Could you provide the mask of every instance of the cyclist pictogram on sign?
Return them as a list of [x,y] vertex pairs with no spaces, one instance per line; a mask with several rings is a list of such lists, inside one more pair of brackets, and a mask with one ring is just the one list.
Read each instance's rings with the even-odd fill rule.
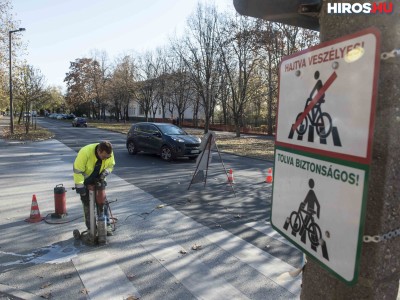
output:
[[289,227],[289,224],[292,230],[291,234],[296,237],[298,232],[301,237],[301,241],[306,245],[307,235],[311,243],[311,249],[317,252],[317,247],[321,246],[323,256],[327,261],[329,258],[326,243],[322,238],[322,234],[319,225],[315,221],[314,216],[315,214],[319,220],[320,214],[320,205],[318,200],[313,190],[315,184],[313,179],[309,179],[309,185],[310,189],[305,198],[303,202],[301,202],[299,207],[297,211],[292,211],[289,218],[287,218],[283,227],[287,231]]
[[314,142],[314,127],[320,139],[320,144],[326,144],[326,139],[332,133],[333,142],[334,146],[341,146],[341,143],[337,127],[332,125],[332,119],[328,112],[322,112],[321,106],[325,101],[325,92],[337,77],[335,72],[332,74],[324,85],[321,80],[319,71],[315,71],[313,78],[317,80],[306,102],[304,111],[299,113],[296,118],[296,122],[291,127],[288,138],[292,139],[296,130],[298,136],[297,140],[302,140],[304,134],[308,131],[308,142]]

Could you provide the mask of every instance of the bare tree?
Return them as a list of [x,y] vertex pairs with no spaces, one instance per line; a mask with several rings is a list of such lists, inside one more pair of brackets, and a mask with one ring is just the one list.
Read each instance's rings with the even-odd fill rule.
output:
[[92,68],[87,75],[90,81],[92,86],[92,90],[93,98],[91,102],[94,115],[98,119],[102,118],[105,119],[105,111],[107,106],[106,97],[106,83],[109,78],[109,73],[108,56],[106,52],[102,51],[95,50],[91,53],[93,62]]
[[204,132],[208,133],[211,117],[213,114],[216,103],[215,94],[218,84],[218,77],[217,66],[218,54],[217,35],[218,15],[215,6],[204,5],[199,3],[195,12],[188,20],[188,30],[184,38],[179,42],[174,43],[173,48],[182,58],[190,71],[190,75],[199,99],[201,100],[205,116],[205,121]]
[[[20,73],[15,77],[17,77],[15,86],[15,90],[14,94],[17,101],[17,105],[20,111],[18,122],[20,125],[21,119],[24,115],[24,112],[32,111],[31,107],[34,106],[35,102],[40,100],[43,96],[45,92],[44,82],[44,78],[40,71],[31,66],[27,65],[22,68]],[[29,133],[30,121],[30,116],[31,115],[27,114],[24,119],[26,133]]]
[[272,136],[274,128],[277,105],[278,77],[278,69],[280,61],[285,52],[285,47],[284,36],[275,23],[263,21],[259,21],[262,26],[257,35],[258,40],[257,43],[261,48],[262,52],[261,53],[263,58],[261,61],[261,73],[265,80],[265,93],[264,97],[266,98],[267,106],[266,118],[267,124],[267,133]]
[[153,98],[151,102],[151,112],[154,120],[158,110],[163,109],[163,105],[165,104],[165,79],[164,75],[167,67],[166,64],[166,60],[164,52],[162,48],[157,48],[153,55],[148,59],[150,59],[149,64],[152,68],[152,75],[154,85],[153,86]]
[[172,52],[170,48],[158,48],[156,51],[157,58],[156,69],[157,77],[156,88],[156,92],[157,102],[161,108],[162,118],[165,119],[166,117],[166,113],[168,101],[169,94],[168,83],[169,74],[170,70],[171,56]]
[[267,123],[267,131],[269,135],[273,134],[276,115],[278,92],[278,68],[282,57],[288,55],[316,44],[319,40],[319,36],[317,32],[305,29],[261,20],[256,21],[262,24],[261,25],[260,29],[256,35],[257,43],[261,48],[261,54],[263,58],[261,61],[261,70],[265,79],[267,106],[267,113],[266,117]]
[[151,113],[154,108],[158,109],[158,104],[156,96],[157,73],[155,67],[153,54],[149,51],[139,58],[139,68],[138,77],[139,81],[136,82],[134,91],[136,99],[145,115],[146,121],[148,121]]
[[181,56],[176,54],[171,61],[169,66],[170,66],[168,81],[170,101],[172,107],[176,108],[177,112],[178,123],[182,125],[184,114],[190,104],[193,106],[195,98],[196,93],[195,88],[192,81],[189,69],[187,65]]
[[136,73],[136,69],[137,69],[135,60],[129,55],[125,55],[124,57],[118,60],[116,67],[115,67],[110,80],[107,86],[107,93],[110,103],[110,109],[114,114],[116,120],[118,121],[122,119],[127,120],[129,119],[128,110],[130,101],[134,97],[134,93]]
[[250,84],[252,78],[255,74],[259,59],[258,49],[255,45],[255,33],[259,30],[255,21],[247,17],[239,16],[237,13],[234,17],[230,17],[226,13],[224,21],[220,28],[218,41],[221,55],[226,75],[226,80],[230,88],[230,92],[231,99],[229,106],[232,113],[237,138],[240,136],[240,128],[243,123],[243,119],[246,106],[253,97],[250,93],[256,93],[257,89],[253,90],[249,89],[255,86]]
[[250,124],[256,127],[260,127],[264,122],[267,109],[266,100],[265,102],[267,91],[264,74],[261,67],[261,61],[259,60],[256,68],[249,81],[248,86],[250,92],[248,94],[249,100],[245,108],[245,115],[247,124]]
[[[1,0],[0,3],[0,111],[5,111],[9,105],[9,54],[9,31],[14,30],[19,28],[19,21],[14,20],[14,16],[12,12],[12,2],[9,0]],[[26,44],[23,42],[21,34],[13,34],[12,39],[12,55],[14,70],[15,70],[20,66],[24,63],[18,60],[18,54],[22,52],[26,49]]]

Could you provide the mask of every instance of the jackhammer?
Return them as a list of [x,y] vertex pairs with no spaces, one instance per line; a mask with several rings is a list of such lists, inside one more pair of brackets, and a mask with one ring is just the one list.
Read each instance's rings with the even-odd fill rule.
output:
[[87,185],[89,193],[89,222],[90,226],[89,231],[83,231],[81,234],[78,229],[73,230],[73,235],[76,240],[81,238],[85,241],[92,245],[98,244],[102,245],[106,244],[107,240],[107,219],[105,215],[105,209],[109,209],[105,191],[106,183],[104,180],[100,180],[93,184]]

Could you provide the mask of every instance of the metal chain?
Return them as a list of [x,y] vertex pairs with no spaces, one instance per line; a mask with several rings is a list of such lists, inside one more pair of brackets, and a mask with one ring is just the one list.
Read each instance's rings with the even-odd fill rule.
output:
[[[372,236],[366,235],[363,236],[363,242],[368,243],[372,242],[377,243],[394,238],[395,237],[400,236],[400,228],[391,231],[382,235],[376,235]],[[383,60],[387,60],[391,58],[393,58],[400,57],[400,49],[395,49],[389,52],[385,52],[381,53],[381,59]]]
[[395,237],[400,236],[400,228],[398,228],[382,235],[376,235],[372,236],[366,235],[363,236],[363,242],[367,243],[372,242],[376,243],[391,239]]
[[386,60],[391,58],[395,58],[400,56],[400,49],[395,49],[389,52],[385,52],[381,53],[381,58],[382,60]]

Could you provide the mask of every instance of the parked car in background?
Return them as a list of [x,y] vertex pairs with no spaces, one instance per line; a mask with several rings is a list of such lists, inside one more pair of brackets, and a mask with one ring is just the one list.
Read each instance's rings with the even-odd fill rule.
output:
[[87,122],[86,118],[78,117],[77,117],[73,119],[72,124],[73,127],[87,127]]
[[179,157],[186,157],[190,159],[196,159],[201,151],[200,147],[201,139],[195,136],[190,135],[181,128],[171,124],[163,123],[141,122],[132,125],[127,135],[126,145],[127,149],[130,154],[135,154],[141,151],[160,155],[163,160],[170,161]]
[[66,117],[66,119],[74,119],[77,117],[75,115],[71,113],[72,114],[67,114]]
[[52,119],[57,119],[57,118],[59,114],[55,113],[52,113],[47,116]]

